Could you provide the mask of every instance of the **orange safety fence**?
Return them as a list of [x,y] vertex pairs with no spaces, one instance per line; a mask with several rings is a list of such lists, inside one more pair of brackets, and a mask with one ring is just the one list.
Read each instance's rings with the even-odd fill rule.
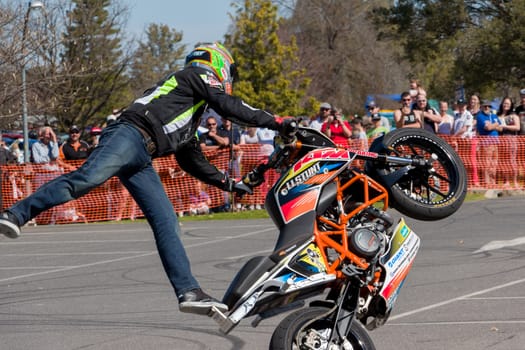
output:
[[[501,189],[512,188],[523,189],[525,176],[525,136],[478,137],[472,139],[451,137],[443,137],[459,154],[467,168],[469,189]],[[111,220],[134,219],[144,216],[118,178],[114,177],[88,194],[78,199],[51,209],[39,215],[36,219],[36,223],[43,224],[104,221]],[[54,164],[26,164],[1,166],[2,208],[6,208],[35,191],[41,185],[64,173],[64,169]],[[173,155],[153,160],[154,166],[178,215],[187,215],[192,213],[197,200],[194,194],[198,189],[195,183],[199,181],[180,169]],[[266,157],[261,152],[260,145],[240,145],[240,150],[234,152],[234,160],[230,162],[230,150],[221,150],[205,152],[206,158],[221,171],[229,171],[232,177],[238,178],[252,169]],[[233,209],[255,208],[263,205],[265,196],[270,187],[278,178],[278,174],[270,170],[266,175],[266,182],[255,189],[253,195],[245,195],[242,199],[234,198],[228,193],[209,185],[203,185],[202,189],[209,195],[209,203],[205,204],[214,211],[229,206]],[[353,149],[366,149],[366,145],[355,139],[348,144],[338,146]],[[67,162],[77,168],[81,162]]]

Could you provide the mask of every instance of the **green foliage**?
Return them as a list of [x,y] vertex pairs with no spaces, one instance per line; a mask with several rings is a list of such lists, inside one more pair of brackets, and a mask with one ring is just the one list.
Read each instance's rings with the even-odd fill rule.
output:
[[139,42],[138,47],[134,56],[131,69],[132,87],[135,93],[139,94],[167,74],[181,68],[184,59],[185,45],[181,45],[182,33],[173,29],[166,25],[151,23],[146,32],[147,37],[146,41]]
[[[342,109],[347,114],[363,113],[366,96],[372,93],[394,93],[406,88],[407,82],[407,65],[399,61],[399,44],[378,42],[375,28],[372,24],[369,14],[372,6],[391,2],[384,0],[361,1],[349,0],[296,0],[291,14],[284,22],[280,29],[296,36],[301,66],[311,79],[308,94]],[[311,108],[310,115],[317,112],[319,108]]]
[[189,216],[185,216],[179,219],[181,222],[192,221],[222,220],[239,220],[258,219],[262,219],[269,218],[268,213],[264,210],[248,210],[250,211],[232,212],[227,212],[213,213],[205,215]]
[[263,108],[280,115],[304,115],[306,110],[299,105],[305,93],[310,80],[305,77],[305,71],[297,68],[298,60],[296,55],[297,47],[293,37],[287,45],[282,44],[278,36],[279,22],[277,18],[277,8],[269,0],[245,0],[236,13],[234,28],[233,32],[226,36],[226,46],[230,49],[239,69],[240,82],[234,86],[234,94],[240,97],[248,103],[259,108]]
[[105,110],[111,109],[113,104],[125,94],[128,81],[124,74],[128,63],[122,52],[120,42],[120,28],[107,10],[111,5],[111,0],[73,0],[74,8],[69,14],[69,23],[64,34],[65,49],[62,57],[61,68],[65,79],[55,86],[56,90],[57,106],[54,113],[64,128],[71,124],[85,125],[95,121],[95,116]]
[[525,1],[514,1],[507,4],[495,12],[496,16],[491,16],[485,19],[482,27],[472,27],[469,36],[478,44],[460,52],[457,69],[465,72],[465,79],[470,87],[490,96],[495,94],[502,95],[508,95],[514,86],[514,90],[521,88],[525,77],[525,15]]
[[478,91],[487,96],[504,95],[519,88],[525,78],[525,15],[525,0],[507,1],[491,0],[482,2],[470,0],[465,1],[455,0],[434,1],[401,0],[391,7],[376,8],[373,12],[374,18],[380,29],[380,39],[395,40],[403,44],[406,58],[416,66],[415,74],[422,78],[431,94],[435,96],[452,95],[454,87],[460,80],[464,81],[466,89],[471,92]]

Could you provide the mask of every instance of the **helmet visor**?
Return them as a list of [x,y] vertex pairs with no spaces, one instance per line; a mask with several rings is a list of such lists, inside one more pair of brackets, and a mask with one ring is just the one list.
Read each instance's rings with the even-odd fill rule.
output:
[[235,63],[232,63],[230,66],[230,76],[233,84],[234,83],[239,81],[239,76],[237,66]]

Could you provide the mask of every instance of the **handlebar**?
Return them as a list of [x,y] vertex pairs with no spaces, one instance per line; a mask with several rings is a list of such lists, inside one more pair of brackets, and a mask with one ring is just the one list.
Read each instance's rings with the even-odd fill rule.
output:
[[[293,118],[288,118],[283,120],[280,126],[279,135],[274,138],[275,149],[265,162],[261,163],[243,177],[242,182],[246,185],[252,188],[260,185],[264,180],[264,175],[266,171],[280,167],[290,156],[300,148],[310,145],[308,143],[304,144],[304,140],[297,141],[296,136],[299,129],[297,120]],[[414,157],[409,157],[393,156],[369,151],[359,150],[348,150],[357,159],[386,164],[390,163],[399,165],[432,168],[432,162],[438,157],[433,154],[430,159],[423,158],[418,156]],[[320,146],[318,147],[327,147],[326,145]]]
[[292,143],[298,130],[298,124],[296,120],[291,118],[289,119],[284,119],[281,124],[279,131],[279,135],[281,136],[283,140],[286,144],[291,143]]

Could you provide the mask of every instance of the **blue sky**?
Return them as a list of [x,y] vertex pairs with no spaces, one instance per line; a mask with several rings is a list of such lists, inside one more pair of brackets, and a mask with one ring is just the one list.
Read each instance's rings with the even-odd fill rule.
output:
[[223,37],[231,23],[228,13],[234,13],[234,9],[230,5],[232,0],[128,0],[122,0],[122,3],[130,8],[130,15],[127,28],[130,33],[138,37],[142,34],[150,22],[164,24],[183,32],[183,36],[182,43],[187,44],[189,49],[198,41],[210,42],[217,41],[222,41]]

